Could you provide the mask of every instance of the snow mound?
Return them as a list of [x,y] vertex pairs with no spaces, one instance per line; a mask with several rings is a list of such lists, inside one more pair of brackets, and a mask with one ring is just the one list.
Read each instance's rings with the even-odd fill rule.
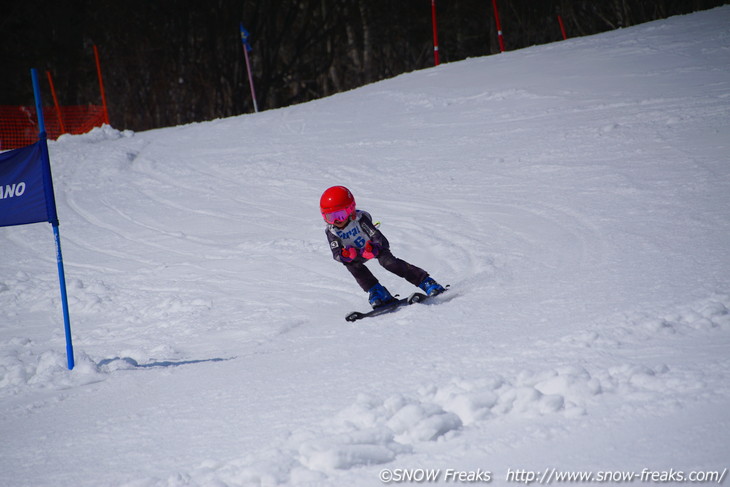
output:
[[[84,134],[72,135],[74,134],[62,134],[55,142],[57,144],[64,144],[72,142],[91,143],[96,143],[132,137],[134,136],[134,132],[130,130],[125,130],[121,131],[113,128],[109,125],[105,124],[100,127],[96,127]],[[49,145],[54,144],[54,141],[49,141]]]
[[28,388],[56,390],[62,390],[85,385],[104,380],[104,374],[99,371],[96,364],[83,352],[77,353],[75,359],[75,368],[73,373],[68,372],[66,355],[55,351],[47,351],[37,354],[32,351],[33,345],[32,340],[21,338],[11,338],[0,343],[0,397],[8,395],[16,395]]

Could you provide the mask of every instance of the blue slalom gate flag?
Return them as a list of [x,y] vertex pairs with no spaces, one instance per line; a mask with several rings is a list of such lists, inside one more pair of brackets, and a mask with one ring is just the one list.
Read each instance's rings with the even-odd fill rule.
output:
[[253,49],[249,42],[249,38],[250,36],[249,32],[245,29],[242,23],[239,24],[240,28],[240,33],[242,42],[247,52],[251,52]]
[[37,69],[30,69],[36,105],[39,133],[39,140],[34,144],[0,154],[0,227],[45,222],[52,223],[55,245],[65,333],[68,370],[73,369],[75,365],[70,324],[65,276],[61,247],[59,225],[57,216],[44,119],[43,115]]
[[57,223],[57,218],[49,165],[44,161],[42,143],[40,142],[22,148],[0,153],[0,227],[5,226],[20,225],[41,222]]

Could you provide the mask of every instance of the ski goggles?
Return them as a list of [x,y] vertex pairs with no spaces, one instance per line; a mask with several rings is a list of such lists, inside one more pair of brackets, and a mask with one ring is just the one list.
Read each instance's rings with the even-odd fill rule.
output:
[[348,220],[355,211],[355,206],[354,204],[342,209],[326,212],[322,212],[322,216],[327,223],[332,224],[340,223]]

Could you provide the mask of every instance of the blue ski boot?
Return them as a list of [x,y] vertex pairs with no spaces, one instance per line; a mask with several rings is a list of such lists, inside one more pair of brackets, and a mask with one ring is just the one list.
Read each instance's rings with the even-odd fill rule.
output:
[[445,288],[439,284],[432,278],[429,276],[424,279],[419,285],[418,287],[424,291],[428,296],[434,296],[441,293],[445,291]]
[[381,307],[395,300],[395,298],[390,294],[388,290],[379,283],[372,287],[369,291],[369,302],[374,309]]

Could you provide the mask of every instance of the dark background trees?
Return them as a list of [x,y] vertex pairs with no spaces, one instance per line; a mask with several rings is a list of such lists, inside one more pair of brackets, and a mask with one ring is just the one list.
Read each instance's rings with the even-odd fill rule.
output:
[[[15,2],[0,16],[0,105],[32,104],[29,68],[51,71],[62,105],[100,104],[92,47],[99,48],[112,126],[140,130],[242,114],[253,110],[238,28],[241,20],[251,34],[254,50],[250,53],[259,108],[268,109],[311,100],[409,71],[432,66],[431,0],[148,0],[68,0],[64,2],[29,0]],[[556,15],[561,15],[571,38],[726,4],[721,0],[498,0],[507,51],[562,39]],[[441,63],[499,52],[491,0],[437,0]]]

